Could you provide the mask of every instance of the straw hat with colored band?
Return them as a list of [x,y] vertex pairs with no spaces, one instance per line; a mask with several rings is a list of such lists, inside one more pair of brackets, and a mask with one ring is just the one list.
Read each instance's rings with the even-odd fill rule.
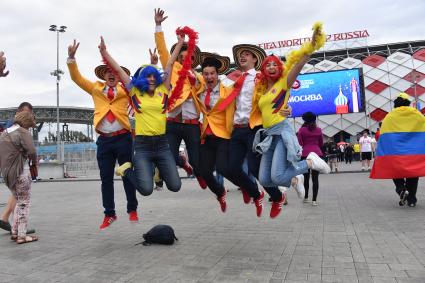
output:
[[233,46],[232,51],[233,49],[233,55],[235,64],[240,68],[239,60],[240,54],[244,51],[248,51],[254,54],[254,55],[257,59],[257,61],[255,65],[255,69],[258,70],[260,69],[262,62],[265,59],[266,55],[265,51],[261,48],[255,45],[249,44],[241,44]]
[[200,55],[201,64],[202,66],[206,64],[212,65],[216,67],[217,69],[217,73],[219,74],[223,74],[229,69],[230,65],[230,58],[226,56],[221,56],[217,54],[213,53],[205,52],[201,52]]
[[[200,56],[201,51],[197,45],[195,45],[195,48],[193,54],[194,57],[192,61],[192,68],[196,68],[201,63]],[[187,49],[187,43],[185,42],[182,47],[180,52],[188,50]],[[171,47],[170,54],[172,54],[175,48],[177,43]]]
[[[100,65],[96,67],[94,71],[96,76],[100,79],[105,81],[104,76],[106,72],[109,68],[107,65]],[[130,70],[125,67],[121,66],[121,67],[130,77]]]

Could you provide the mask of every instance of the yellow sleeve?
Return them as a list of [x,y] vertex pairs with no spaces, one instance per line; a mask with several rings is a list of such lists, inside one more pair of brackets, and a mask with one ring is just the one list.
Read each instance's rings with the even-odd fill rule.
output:
[[76,62],[71,62],[67,64],[70,74],[71,78],[78,86],[91,95],[92,90],[94,87],[95,83],[92,82],[83,77],[80,73],[77,66]]
[[164,33],[162,32],[155,32],[155,42],[156,46],[159,56],[163,70],[165,68],[170,57],[170,54],[167,48],[166,43],[164,37]]

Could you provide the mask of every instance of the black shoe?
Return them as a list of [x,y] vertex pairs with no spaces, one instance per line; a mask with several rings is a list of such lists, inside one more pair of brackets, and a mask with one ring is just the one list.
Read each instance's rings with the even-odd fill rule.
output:
[[415,207],[416,205],[416,203],[408,203],[408,206],[411,207]]
[[2,229],[10,232],[11,231],[11,227],[10,223],[0,220],[0,228]]

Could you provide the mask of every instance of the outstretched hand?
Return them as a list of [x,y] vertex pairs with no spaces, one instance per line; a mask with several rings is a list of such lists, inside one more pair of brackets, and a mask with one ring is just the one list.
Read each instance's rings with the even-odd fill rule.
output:
[[2,51],[0,51],[0,77],[6,77],[9,73],[9,71],[4,71],[6,67],[6,57],[4,57],[4,52]]
[[98,47],[100,52],[102,53],[106,52],[106,46],[105,42],[103,38],[103,36],[101,36],[100,39],[101,39],[100,43]]
[[71,59],[75,59],[75,54],[80,44],[78,41],[78,44],[74,38],[73,44],[68,46],[68,57]]
[[155,47],[153,51],[149,48],[150,58],[150,63],[153,65],[157,65],[157,64],[159,60],[158,55],[156,53],[157,49]]
[[160,9],[160,8],[156,9],[155,8],[155,13],[154,18],[156,25],[160,26],[164,20],[168,18],[168,16],[164,16],[165,11]]

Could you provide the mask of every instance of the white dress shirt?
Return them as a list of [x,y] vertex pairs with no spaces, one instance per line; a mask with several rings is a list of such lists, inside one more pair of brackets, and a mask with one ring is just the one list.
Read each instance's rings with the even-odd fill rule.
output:
[[253,68],[248,71],[248,74],[245,79],[240,93],[236,99],[236,110],[234,116],[234,124],[249,124],[250,113],[252,108],[252,98],[254,90],[255,82],[254,82],[256,74],[256,70]]

